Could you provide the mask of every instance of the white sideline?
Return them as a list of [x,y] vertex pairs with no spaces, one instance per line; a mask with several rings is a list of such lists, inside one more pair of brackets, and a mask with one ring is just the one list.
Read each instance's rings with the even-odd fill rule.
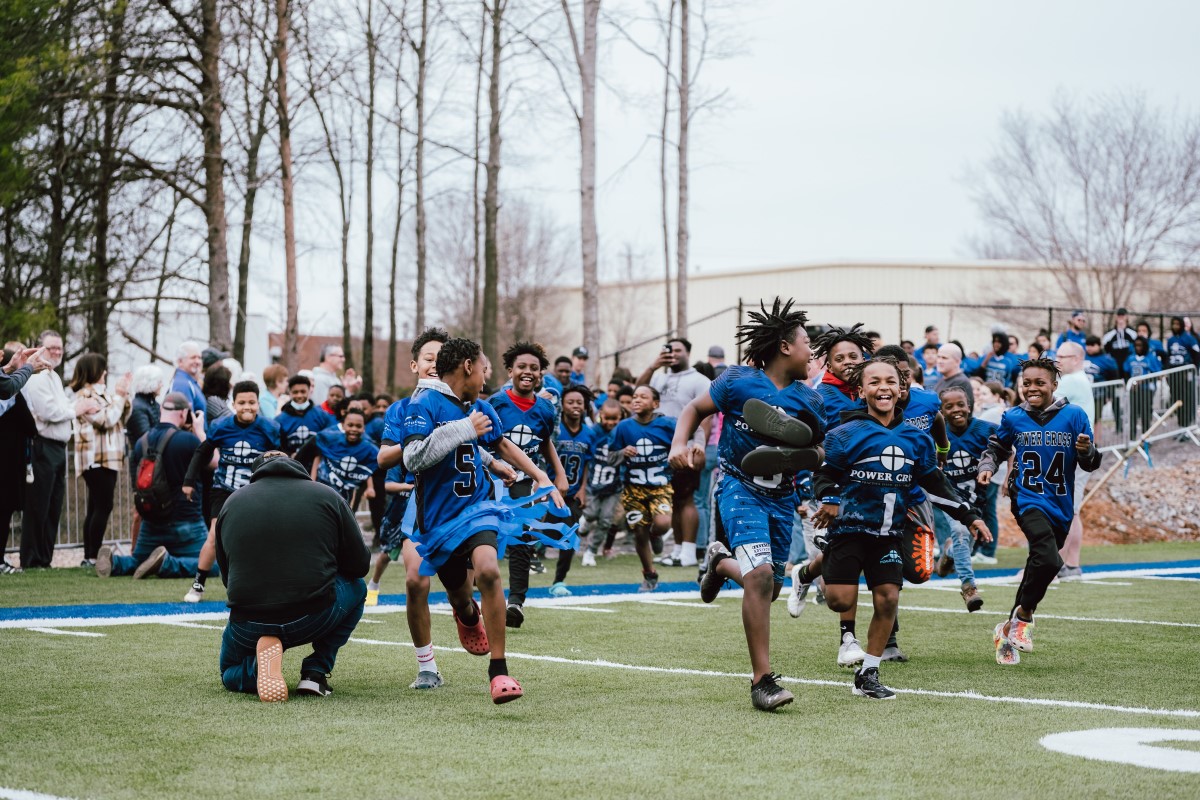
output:
[[71,631],[50,627],[32,627],[27,630],[48,634],[76,636],[83,637],[105,637],[107,634],[83,631]]
[[[1155,709],[1112,705],[1078,701],[984,695],[975,691],[951,692],[921,689],[903,689],[892,687],[900,696],[905,694],[950,698],[958,698],[1000,703],[1107,711],[1143,715],[1200,718],[1200,710],[1186,709]],[[506,652],[506,658],[622,670],[710,677],[733,678],[748,680],[752,677],[749,673],[740,673],[628,664],[603,660],[582,660],[551,656]],[[850,689],[852,683],[831,680],[782,677],[779,682]],[[358,638],[353,636],[349,641],[361,644],[402,647],[414,647],[411,643]],[[461,648],[435,645],[433,649],[448,652],[465,653]]]
[[68,800],[68,798],[20,789],[16,789],[5,787],[0,787],[0,799],[7,800]]

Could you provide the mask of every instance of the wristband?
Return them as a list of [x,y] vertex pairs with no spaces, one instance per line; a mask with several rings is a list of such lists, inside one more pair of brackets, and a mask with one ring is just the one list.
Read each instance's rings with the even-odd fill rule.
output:
[[935,443],[935,449],[938,454],[948,454],[951,450],[949,443],[943,448]]

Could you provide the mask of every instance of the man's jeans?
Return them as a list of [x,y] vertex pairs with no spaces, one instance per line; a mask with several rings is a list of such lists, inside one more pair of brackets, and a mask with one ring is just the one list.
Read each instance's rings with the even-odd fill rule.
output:
[[707,445],[705,453],[706,457],[705,466],[701,471],[699,487],[695,495],[695,503],[697,508],[699,521],[696,543],[697,556],[702,562],[705,557],[704,551],[709,541],[714,522],[714,499],[715,495],[713,481],[714,471],[718,465],[719,456],[717,445]]
[[[157,573],[160,578],[193,577],[198,569],[198,558],[207,535],[207,530],[203,522],[198,520],[159,524],[142,521],[137,543],[131,556],[113,555],[111,575],[116,576],[131,574],[158,546],[166,546],[168,553]],[[214,562],[210,575],[219,575],[219,566]]]
[[349,639],[362,615],[366,596],[366,584],[362,578],[350,579],[336,574],[334,586],[336,598],[333,604],[326,609],[286,623],[228,622],[223,634],[220,656],[220,669],[224,686],[231,691],[257,693],[256,644],[261,636],[274,636],[280,639],[285,650],[312,642],[313,652],[303,660],[300,673],[315,672],[326,676],[332,672],[338,651]]
[[970,558],[974,536],[964,525],[951,518],[940,509],[934,507],[935,533],[943,551],[948,550],[953,559],[957,576],[962,584],[975,583],[974,571]]

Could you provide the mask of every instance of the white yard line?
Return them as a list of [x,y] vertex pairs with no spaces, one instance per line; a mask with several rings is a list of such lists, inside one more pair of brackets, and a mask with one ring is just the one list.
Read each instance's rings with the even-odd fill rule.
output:
[[[1112,623],[1162,626],[1169,627],[1200,628],[1200,623],[1128,619],[1129,618],[1103,618],[1044,614],[1038,613],[1035,619],[1042,620],[1049,619],[1082,622]],[[967,614],[966,608],[943,608],[901,605],[900,610],[920,612],[958,614]],[[976,616],[983,615],[1008,616],[1008,612],[1003,611],[981,611],[974,612]],[[858,602],[859,607],[873,607],[871,602]]]
[[66,635],[82,637],[105,637],[107,634],[84,631],[71,631],[50,627],[31,627],[27,630],[48,634],[59,635]]
[[[1143,715],[1200,718],[1200,710],[1186,709],[1155,709],[1066,700],[985,695],[974,691],[952,692],[921,689],[903,689],[892,687],[901,695],[916,695],[975,700],[997,703],[1106,711]],[[751,679],[751,674],[629,664],[604,660],[585,660],[551,656],[506,652],[506,659],[537,661],[578,666],[641,672],[741,679]],[[852,686],[845,681],[782,677],[781,682],[815,686],[836,687],[847,690]],[[368,645],[412,647],[412,643],[352,638],[351,642]],[[434,649],[449,652],[465,653],[461,648],[434,645]]]
[[19,789],[15,789],[6,787],[0,787],[0,800],[69,800],[66,798],[42,793]]
[[641,598],[638,602],[649,605],[669,606],[691,608],[703,608],[705,609],[718,608],[721,606],[714,604],[704,604],[701,602],[689,602],[683,601],[661,600],[653,598]]

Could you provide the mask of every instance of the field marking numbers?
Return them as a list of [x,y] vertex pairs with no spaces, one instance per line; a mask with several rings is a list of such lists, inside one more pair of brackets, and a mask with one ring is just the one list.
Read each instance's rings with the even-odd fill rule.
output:
[[[978,700],[997,703],[1107,711],[1143,715],[1179,717],[1200,719],[1200,710],[1186,709],[1157,709],[1111,705],[1079,701],[983,695],[974,691],[952,692],[921,689],[904,689],[893,687],[898,694]],[[599,659],[593,660],[572,659],[563,657],[517,653],[508,651],[505,658],[581,666],[663,674],[677,674],[710,677],[749,679],[753,677],[748,673],[735,673],[695,669],[628,664]],[[851,683],[844,681],[782,677],[779,682],[850,689]],[[412,643],[358,638],[354,637],[349,641],[361,644],[412,648]],[[466,653],[460,647],[434,645],[434,650],[457,653]]]
[[1148,768],[1178,772],[1200,773],[1200,751],[1179,749],[1166,746],[1156,746],[1155,743],[1177,741],[1200,742],[1200,730],[1129,728],[1102,728],[1046,735],[1039,742],[1049,750],[1091,760],[1131,765]]

